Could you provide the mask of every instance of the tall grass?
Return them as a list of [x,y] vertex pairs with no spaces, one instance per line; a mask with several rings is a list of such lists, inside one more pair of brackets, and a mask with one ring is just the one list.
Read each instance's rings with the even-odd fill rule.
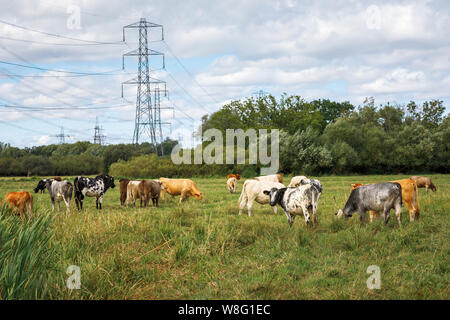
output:
[[48,270],[48,264],[51,263],[49,246],[52,234],[49,228],[52,220],[49,214],[34,215],[28,219],[23,220],[7,211],[5,206],[0,207],[0,299],[38,299],[44,297],[47,291],[46,278]]

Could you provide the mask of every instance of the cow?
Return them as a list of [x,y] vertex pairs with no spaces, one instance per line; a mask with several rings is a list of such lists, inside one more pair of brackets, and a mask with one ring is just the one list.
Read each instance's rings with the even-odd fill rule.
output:
[[[410,218],[410,222],[414,221],[419,220],[420,216],[420,210],[418,198],[418,191],[416,183],[411,179],[400,179],[402,180],[389,181],[393,183],[398,183],[402,186],[401,192],[402,190],[402,202],[409,211]],[[379,217],[381,213],[379,212],[370,211],[370,222],[372,222],[374,218]],[[352,190],[362,185],[359,183],[350,185],[352,186]]]
[[288,188],[291,188],[299,186],[301,181],[304,179],[308,179],[307,178],[306,176],[294,176],[291,180],[288,186]]
[[144,180],[139,183],[138,188],[138,192],[140,199],[140,204],[141,208],[144,201],[144,206],[145,208],[148,204],[150,197],[152,200],[153,206],[159,207],[158,206],[158,202],[162,188],[162,184],[161,181],[153,180]]
[[127,185],[126,204],[128,206],[130,202],[133,202],[133,206],[135,206],[135,203],[137,199],[140,199],[140,195],[138,189],[138,187],[141,182],[140,180],[130,180]]
[[96,178],[83,177],[79,176],[75,178],[74,182],[75,198],[76,205],[78,210],[81,210],[83,206],[83,200],[85,196],[96,197],[96,208],[101,210],[103,197],[106,192],[109,188],[115,188],[114,178],[106,174],[104,174],[94,177]]
[[[251,216],[252,208],[254,202],[264,205],[270,203],[270,198],[268,195],[264,194],[264,190],[269,190],[272,188],[284,188],[285,186],[279,182],[267,181],[260,181],[252,179],[250,180],[246,180],[243,185],[240,197],[238,202],[239,206],[239,215],[241,215],[244,207],[247,203],[248,212],[248,216]],[[276,215],[277,212],[277,206],[272,206],[273,210]]]
[[1,203],[1,205],[6,204],[12,212],[18,215],[22,218],[26,218],[26,213],[31,214],[33,210],[33,195],[26,191],[21,192],[8,192],[5,197]]
[[237,178],[235,177],[229,177],[231,178],[227,179],[227,188],[230,193],[236,192],[237,188]]
[[344,209],[340,209],[336,214],[339,218],[345,215],[346,218],[351,217],[353,212],[358,212],[360,215],[360,219],[364,224],[366,211],[370,210],[376,212],[383,212],[386,225],[390,218],[390,210],[395,209],[396,218],[399,225],[401,228],[402,194],[402,188],[400,184],[396,182],[385,182],[382,183],[363,185],[353,189],[345,205]]
[[124,205],[127,198],[127,186],[130,180],[128,179],[121,179],[119,180],[120,186],[120,201],[122,207]]
[[426,188],[426,192],[428,192],[428,189],[430,189],[434,192],[438,191],[437,190],[437,188],[433,183],[429,177],[413,176],[411,176],[410,179],[414,180],[417,186],[417,188]]
[[173,196],[180,195],[179,203],[181,203],[183,199],[193,196],[197,199],[202,199],[203,193],[198,190],[195,184],[192,180],[188,179],[170,179],[162,177],[159,179],[162,184],[163,189],[162,190],[162,194],[164,198],[165,192]]
[[270,197],[270,205],[273,206],[280,205],[286,214],[290,227],[292,227],[296,215],[302,215],[304,216],[306,227],[309,224],[312,216],[314,226],[317,226],[317,215],[318,201],[322,191],[322,187],[320,181],[316,180],[301,185],[297,187],[279,188],[274,187],[269,190],[264,190],[263,192]]
[[233,177],[237,179],[235,180],[240,180],[241,176],[238,174],[228,174],[227,176],[227,180]]
[[283,176],[280,174],[272,174],[274,175],[270,175],[264,176],[256,177],[253,179],[260,181],[267,181],[283,183]]
[[37,193],[38,193],[40,190],[43,194],[46,188],[46,182],[49,181],[62,181],[62,178],[60,177],[52,177],[54,178],[44,179],[40,180],[38,183],[36,188],[34,188],[34,192]]
[[66,180],[62,181],[53,180],[49,178],[46,183],[46,187],[49,191],[50,197],[52,204],[52,211],[54,211],[55,200],[59,201],[58,202],[58,210],[60,210],[60,203],[62,199],[66,206],[67,213],[70,213],[70,203],[72,196],[73,190],[73,186],[70,182]]

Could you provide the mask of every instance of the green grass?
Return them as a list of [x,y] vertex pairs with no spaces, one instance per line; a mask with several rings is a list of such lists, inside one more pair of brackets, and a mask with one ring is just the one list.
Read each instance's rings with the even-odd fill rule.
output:
[[[421,220],[410,224],[407,210],[403,209],[402,219],[403,227],[399,228],[394,218],[385,227],[381,220],[361,226],[357,213],[349,220],[338,220],[333,214],[344,205],[350,191],[350,183],[365,183],[386,181],[408,177],[399,175],[379,176],[321,177],[323,192],[319,204],[317,228],[306,228],[301,217],[297,217],[294,226],[290,229],[284,213],[274,214],[269,206],[254,205],[252,217],[237,215],[237,204],[243,180],[239,180],[238,193],[227,193],[225,178],[193,178],[199,190],[204,192],[204,199],[199,201],[193,198],[179,205],[177,200],[170,197],[160,203],[160,208],[120,208],[118,182],[116,188],[108,191],[104,199],[102,212],[95,210],[95,198],[86,198],[83,211],[78,212],[72,199],[70,214],[66,214],[63,204],[60,212],[54,212],[51,230],[54,234],[47,246],[52,254],[45,265],[46,291],[41,293],[40,298],[65,299],[449,299],[449,277],[450,175],[430,175],[439,190],[434,193],[419,189]],[[31,190],[39,180],[35,178],[0,178],[0,198],[8,191]],[[67,290],[66,285],[68,265],[78,265],[81,269],[81,290]],[[381,290],[367,290],[368,265],[378,265],[381,269]],[[43,215],[51,208],[49,194],[34,194],[36,212]],[[6,286],[2,279],[0,288]]]

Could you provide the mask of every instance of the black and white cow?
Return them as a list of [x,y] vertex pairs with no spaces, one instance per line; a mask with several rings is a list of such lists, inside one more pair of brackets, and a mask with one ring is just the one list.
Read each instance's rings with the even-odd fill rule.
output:
[[62,199],[65,203],[67,212],[70,213],[70,203],[72,196],[73,190],[73,186],[70,182],[66,180],[62,181],[58,181],[51,179],[47,179],[45,185],[49,192],[52,204],[52,211],[54,211],[54,205],[56,199],[58,202],[58,210],[60,210],[60,203]]
[[312,216],[314,225],[317,225],[317,215],[318,201],[322,191],[322,186],[319,180],[311,179],[307,179],[308,182],[305,181],[297,187],[291,188],[273,188],[269,190],[265,190],[263,193],[270,196],[270,205],[274,206],[278,204],[282,207],[287,217],[289,225],[292,226],[296,215],[304,215],[306,225],[309,224]]
[[92,197],[96,197],[96,209],[102,209],[102,203],[103,197],[106,192],[109,188],[115,188],[114,178],[108,175],[104,174],[105,175],[100,175],[94,178],[84,177],[80,177],[75,178],[74,182],[75,190],[75,200],[77,207],[77,209],[81,210],[83,206],[83,200],[85,196]]
[[400,183],[386,182],[385,183],[369,184],[360,186],[352,191],[345,205],[344,210],[340,209],[336,214],[339,218],[345,215],[346,218],[351,217],[353,212],[358,212],[360,215],[360,219],[363,223],[365,220],[365,213],[369,210],[377,212],[384,212],[385,224],[388,223],[390,216],[390,210],[394,208],[398,224],[401,226],[401,220],[402,192]]

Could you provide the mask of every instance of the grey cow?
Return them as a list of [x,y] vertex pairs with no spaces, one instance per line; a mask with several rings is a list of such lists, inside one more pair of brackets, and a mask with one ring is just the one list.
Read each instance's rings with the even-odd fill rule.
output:
[[54,180],[46,182],[46,187],[49,192],[52,204],[52,211],[54,211],[54,205],[56,199],[58,202],[58,210],[60,210],[60,201],[63,200],[66,206],[67,212],[70,213],[70,203],[72,196],[73,190],[73,186],[70,182],[66,180],[62,181],[57,181]]
[[364,223],[366,211],[370,210],[377,212],[384,212],[385,224],[388,223],[390,216],[390,210],[395,209],[396,218],[400,227],[401,225],[401,216],[402,196],[401,185],[398,183],[387,182],[383,183],[371,184],[361,186],[352,190],[343,210],[341,208],[336,214],[339,218],[344,215],[347,217],[351,217],[353,212],[358,212],[360,215],[360,220]]
[[319,180],[311,179],[303,179],[298,187],[290,188],[273,188],[270,190],[265,190],[263,193],[270,196],[270,205],[274,206],[278,204],[282,207],[287,217],[289,225],[292,226],[296,215],[304,215],[306,225],[309,225],[312,215],[313,225],[317,225],[317,215],[318,201],[322,191],[322,186]]

